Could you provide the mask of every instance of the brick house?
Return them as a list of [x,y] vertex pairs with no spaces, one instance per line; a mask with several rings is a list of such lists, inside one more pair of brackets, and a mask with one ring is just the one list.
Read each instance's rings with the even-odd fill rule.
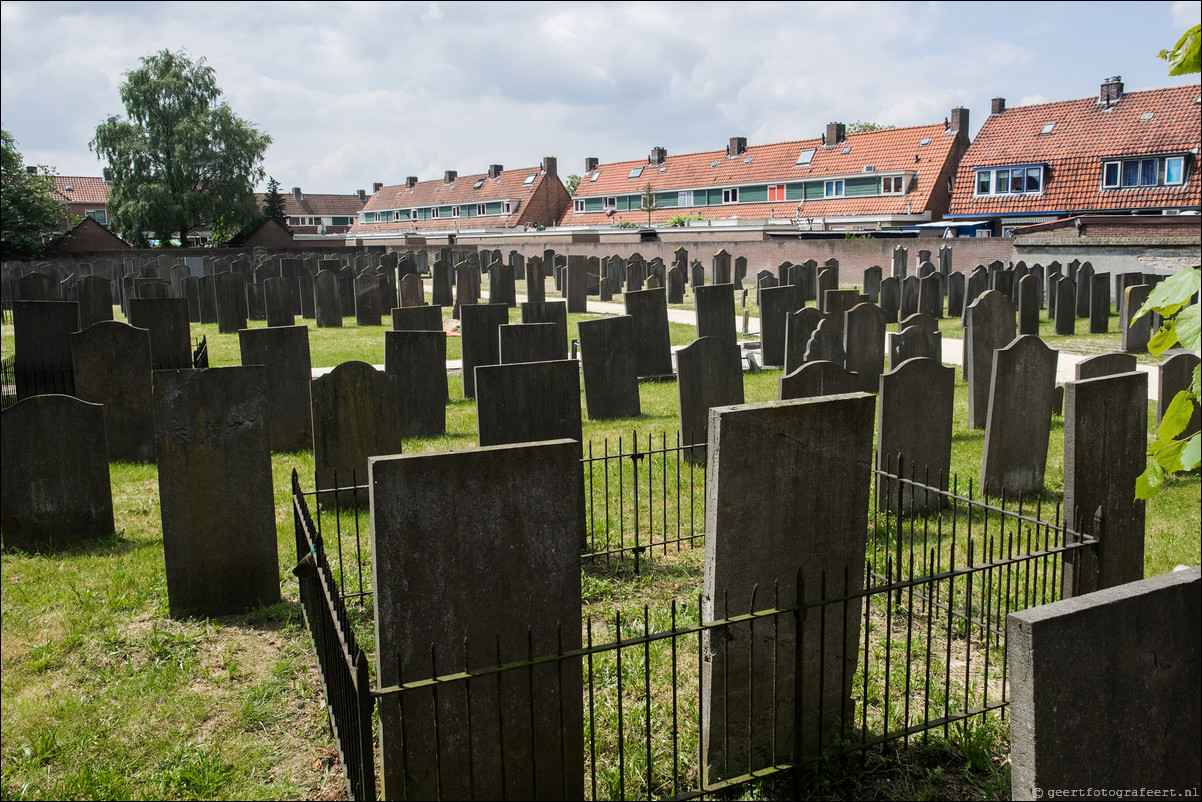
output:
[[[351,228],[366,202],[366,193],[362,190],[352,194],[304,194],[300,187],[293,187],[291,193],[281,193],[284,202],[288,225],[294,235],[303,238],[314,238],[321,236],[342,238]],[[267,195],[261,192],[258,196],[258,205],[262,209]]]
[[1101,214],[1175,214],[1198,211],[1202,202],[1202,182],[1197,174],[1199,149],[1202,145],[1200,89],[1197,85],[1125,93],[1120,76],[1102,83],[1098,97],[1006,108],[1004,98],[993,98],[991,112],[960,163],[948,218],[992,221],[994,235],[1009,235],[1015,228],[1073,216]]
[[368,242],[400,236],[407,232],[453,234],[464,229],[521,229],[555,225],[566,208],[570,208],[570,197],[557,172],[557,159],[547,156],[539,167],[506,170],[500,165],[491,165],[487,173],[459,176],[456,171],[446,171],[442,179],[423,181],[411,176],[402,184],[386,186],[376,183],[349,236]]
[[51,176],[54,187],[54,197],[64,204],[67,213],[79,218],[89,218],[105,227],[109,226],[108,201],[108,192],[111,185],[111,175],[106,168],[104,177],[78,176]]
[[968,144],[968,109],[955,108],[948,119],[937,124],[849,133],[843,123],[828,123],[823,137],[764,145],[749,145],[744,137],[732,137],[724,150],[670,156],[664,147],[655,147],[646,159],[602,164],[595,158],[586,159],[585,170],[570,207],[559,220],[561,226],[603,226],[620,221],[646,225],[649,217],[640,207],[648,184],[654,192],[657,210],[650,213],[650,224],[664,226],[676,216],[766,225],[785,220],[804,230],[873,230],[940,220],[950,201],[950,181]]

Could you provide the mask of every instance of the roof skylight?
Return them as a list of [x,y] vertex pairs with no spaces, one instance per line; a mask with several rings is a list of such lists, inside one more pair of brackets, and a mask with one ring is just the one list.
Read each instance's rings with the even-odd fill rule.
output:
[[639,166],[632,169],[629,174],[627,178],[635,178],[640,177],[643,171],[643,166]]
[[531,185],[535,180],[538,174],[531,174],[524,180],[523,185]]
[[752,161],[752,157],[748,157],[743,160],[743,164],[750,164]]
[[808,148],[801,151],[794,166],[807,165],[811,163],[813,157],[816,152],[816,148]]
[[1053,121],[1044,124],[1039,133],[1041,135],[1045,135],[1051,133],[1055,127],[1057,123]]
[[596,170],[590,179],[590,182],[596,182],[600,175],[601,174],[599,170]]
[[1139,119],[1142,121],[1148,121],[1154,118],[1154,112],[1149,111],[1142,114]]
[[715,168],[718,166],[719,162],[715,160],[710,164],[711,168]]
[[483,179],[478,180],[473,186],[473,189],[479,189],[484,183],[485,179],[481,178]]
[[919,146],[926,146],[930,144],[932,140],[930,139],[932,138],[924,138],[920,141]]
[[667,165],[660,167],[658,172],[661,173],[665,173],[667,170]]
[[846,146],[846,147],[842,149],[841,153],[844,155],[849,154],[851,151],[851,146]]

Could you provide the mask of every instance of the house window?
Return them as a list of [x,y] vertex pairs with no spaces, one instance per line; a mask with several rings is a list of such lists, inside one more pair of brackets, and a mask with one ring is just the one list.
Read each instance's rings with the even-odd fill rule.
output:
[[107,216],[107,211],[104,209],[96,209],[94,210],[86,210],[85,215],[101,225],[107,226],[108,221]]
[[[378,213],[378,222],[391,222],[394,216],[392,211]],[[308,218],[308,225],[315,225],[313,218]]]
[[769,185],[768,190],[768,202],[783,202],[785,199],[785,184],[778,184],[776,185]]
[[1039,133],[1041,135],[1046,135],[1051,133],[1054,129],[1057,123],[1053,121],[1044,124],[1041,129]]
[[583,199],[575,199],[574,202],[574,213],[584,213],[586,209],[586,201]]
[[825,182],[824,193],[824,197],[830,198],[833,197],[842,197],[844,194],[844,180],[829,180]]
[[693,205],[693,191],[683,191],[678,193],[678,206],[682,207],[691,206]]
[[722,190],[722,203],[737,203],[739,200],[739,192],[738,188],[730,188]]
[[529,174],[523,182],[523,185],[532,185],[537,177],[537,174]]
[[984,170],[977,170],[976,195],[1031,194],[1038,194],[1042,192],[1044,166],[1026,166]]
[[894,176],[892,177],[883,177],[881,180],[881,194],[900,194],[903,192],[904,180],[903,176]]
[[438,219],[440,215],[440,211],[439,207],[433,207],[431,210],[430,219]]
[[511,214],[511,203],[508,199],[501,202],[501,214],[506,215]]
[[486,204],[476,204],[476,216],[483,216],[487,214],[487,209]]
[[1103,163],[1103,189],[1109,189],[1160,186],[1184,184],[1185,170],[1184,157],[1180,156],[1156,157],[1109,161]]
[[456,218],[460,217],[461,206],[451,206],[451,217]]
[[603,208],[611,208],[616,210],[617,206],[617,197],[605,197],[602,204]]
[[[376,222],[376,213],[363,213],[362,218],[363,222],[366,223]],[[298,217],[296,225],[300,225]]]

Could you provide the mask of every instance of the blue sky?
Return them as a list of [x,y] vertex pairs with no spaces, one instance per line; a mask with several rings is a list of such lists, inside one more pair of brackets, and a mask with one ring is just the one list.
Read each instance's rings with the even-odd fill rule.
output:
[[1128,91],[1197,83],[1198,77],[1172,78],[1156,55],[1201,19],[1198,2],[828,3],[472,3],[3,3],[0,21],[0,68],[3,127],[14,135],[27,162],[51,165],[62,175],[99,175],[102,165],[87,148],[96,125],[109,115],[124,113],[118,95],[123,74],[151,52],[166,48],[206,58],[234,111],[274,137],[264,166],[286,188],[299,185],[308,193],[346,193],[414,175],[429,180],[448,170],[479,174],[495,162],[514,169],[537,165],[544,156],[557,156],[561,176],[582,172],[585,156],[611,161],[639,158],[661,145],[671,154],[720,149],[731,136],[746,136],[751,145],[816,137],[831,121],[913,125],[941,121],[955,105],[969,107],[974,135],[998,95],[1010,106],[1093,96],[1107,76],[1121,75]]

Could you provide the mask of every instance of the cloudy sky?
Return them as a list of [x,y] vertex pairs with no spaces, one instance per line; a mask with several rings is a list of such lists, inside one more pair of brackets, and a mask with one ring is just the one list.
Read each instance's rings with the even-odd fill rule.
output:
[[676,154],[719,149],[734,135],[758,144],[816,137],[830,121],[912,125],[943,121],[953,106],[969,107],[974,135],[998,95],[1010,106],[1093,96],[1107,76],[1122,75],[1127,91],[1197,83],[1198,78],[1171,78],[1157,54],[1200,20],[1198,2],[747,3],[671,2],[142,3],[3,3],[0,24],[3,127],[15,136],[27,163],[51,164],[61,175],[99,175],[102,166],[87,147],[99,121],[124,111],[118,96],[124,73],[153,51],[170,49],[208,60],[232,110],[273,137],[264,166],[285,188],[298,185],[311,193],[349,193],[378,181],[397,184],[409,175],[434,179],[450,168],[462,174],[483,173],[493,162],[515,169],[534,166],[545,156],[558,157],[561,176],[582,172],[585,156],[612,162],[643,157],[656,145]]

